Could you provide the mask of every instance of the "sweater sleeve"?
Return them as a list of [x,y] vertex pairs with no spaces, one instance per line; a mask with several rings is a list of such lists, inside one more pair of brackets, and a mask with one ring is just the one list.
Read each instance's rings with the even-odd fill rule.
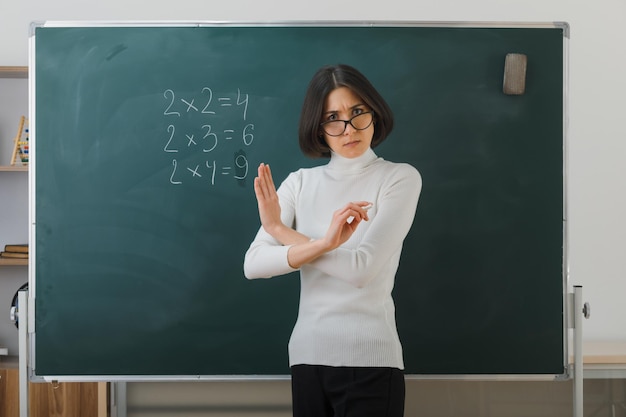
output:
[[[289,266],[287,254],[290,246],[284,246],[264,230],[262,225],[258,231],[255,238],[246,252],[244,259],[244,274],[248,279],[269,278],[290,273],[297,270]],[[301,182],[301,171],[296,171],[288,176],[279,187],[277,191],[281,208],[281,219],[284,224],[293,227],[295,222],[295,203],[298,189]]]
[[400,164],[399,168],[385,181],[384,189],[375,203],[377,208],[377,213],[359,245],[354,249],[340,247],[314,260],[310,265],[329,275],[339,278],[359,288],[364,286],[380,273],[381,269],[390,261],[391,257],[401,249],[404,240],[410,229],[413,222],[422,185],[422,180],[418,171],[413,167],[407,164]]

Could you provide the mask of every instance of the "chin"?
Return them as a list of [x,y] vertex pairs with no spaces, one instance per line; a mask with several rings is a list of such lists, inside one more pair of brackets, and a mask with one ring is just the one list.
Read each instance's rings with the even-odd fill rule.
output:
[[345,150],[339,154],[345,158],[346,158],[350,159],[359,157],[363,155],[367,150],[367,148],[364,149],[361,148],[357,149],[349,149]]

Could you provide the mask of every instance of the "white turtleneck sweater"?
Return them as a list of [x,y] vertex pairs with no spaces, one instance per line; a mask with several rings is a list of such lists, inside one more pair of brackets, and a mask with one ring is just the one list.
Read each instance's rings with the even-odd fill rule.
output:
[[[358,158],[349,159],[333,154],[328,165],[299,170],[290,174],[278,189],[282,222],[312,239],[324,237],[335,211],[350,201],[370,201],[374,206],[368,211],[369,221],[362,221],[349,240],[340,247],[325,254],[300,268],[301,286],[299,313],[289,344],[290,366],[301,364],[336,366],[404,368],[401,344],[396,330],[395,307],[391,294],[404,240],[413,222],[422,183],[418,171],[409,164],[386,162],[370,149]],[[248,279],[267,278],[293,272],[287,261],[288,246],[281,245],[261,227],[245,255],[244,272]]]

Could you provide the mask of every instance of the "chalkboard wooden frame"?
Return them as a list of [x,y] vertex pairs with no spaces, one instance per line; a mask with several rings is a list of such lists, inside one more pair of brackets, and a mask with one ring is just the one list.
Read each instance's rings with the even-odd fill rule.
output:
[[[264,352],[285,345],[295,316],[284,319],[278,329],[264,329],[281,341],[264,347],[266,342],[260,342],[261,361],[273,364],[269,367],[253,361],[242,366],[205,368],[199,365],[204,349],[196,348],[182,353],[193,358],[192,362],[177,363],[175,348],[180,346],[166,339],[176,339],[173,336],[203,337],[198,335],[198,322],[184,325],[189,316],[203,312],[202,302],[193,298],[193,291],[229,290],[230,283],[221,282],[213,289],[193,278],[189,278],[190,285],[178,293],[181,288],[163,285],[163,293],[150,293],[155,298],[144,302],[157,310],[159,303],[169,303],[168,297],[175,297],[178,303],[188,303],[183,309],[172,314],[182,314],[180,318],[161,313],[158,317],[142,316],[148,326],[157,330],[147,335],[138,348],[129,342],[112,343],[112,349],[119,349],[120,354],[109,357],[101,346],[96,346],[91,339],[102,342],[98,327],[103,325],[109,333],[119,330],[117,326],[129,326],[121,336],[128,337],[138,328],[126,323],[137,312],[129,307],[135,301],[132,291],[141,294],[141,271],[135,269],[135,261],[114,253],[116,264],[108,264],[100,255],[111,255],[109,248],[98,254],[98,249],[83,252],[77,235],[88,229],[90,236],[101,236],[103,240],[127,235],[116,234],[113,229],[133,229],[135,227],[153,227],[156,223],[136,226],[133,221],[141,220],[136,213],[120,223],[102,213],[92,218],[89,210],[100,204],[109,209],[106,198],[109,188],[119,191],[121,179],[101,182],[97,193],[88,194],[94,205],[81,207],[81,198],[71,192],[88,193],[91,186],[87,181],[82,182],[72,173],[95,170],[90,178],[94,182],[104,174],[112,174],[108,168],[112,158],[99,167],[97,147],[102,145],[101,138],[94,139],[79,136],[87,132],[80,129],[62,133],[62,129],[73,126],[72,123],[91,123],[92,126],[113,120],[113,135],[120,135],[114,123],[125,123],[133,105],[142,105],[142,102],[132,103],[119,114],[87,115],[77,102],[99,92],[90,88],[96,81],[106,85],[106,80],[89,77],[97,75],[97,71],[86,74],[93,63],[88,60],[88,48],[69,56],[77,61],[55,61],[53,55],[76,40],[75,34],[87,36],[98,31],[128,31],[126,35],[137,38],[151,47],[150,40],[142,40],[142,31],[180,31],[180,39],[170,38],[172,44],[161,44],[164,54],[187,47],[183,41],[188,31],[226,29],[231,31],[228,36],[235,39],[237,33],[256,30],[297,31],[309,28],[315,35],[334,30],[343,35],[359,30],[359,37],[365,30],[383,31],[380,48],[393,48],[392,36],[384,34],[384,30],[399,30],[406,33],[414,30],[432,30],[424,36],[435,35],[430,41],[442,43],[434,48],[441,53],[459,53],[450,39],[436,39],[444,31],[463,31],[467,35],[480,30],[487,37],[502,38],[504,33],[515,33],[513,45],[524,45],[524,37],[542,34],[533,40],[534,48],[552,48],[537,60],[533,54],[537,52],[529,46],[528,90],[525,96],[518,99],[512,111],[524,111],[524,99],[533,100],[528,106],[537,106],[537,100],[547,100],[551,103],[542,108],[551,115],[548,128],[550,138],[559,141],[549,145],[548,156],[537,156],[530,144],[522,156],[528,159],[516,162],[514,157],[506,162],[515,165],[536,162],[540,172],[545,167],[546,189],[532,189],[539,179],[518,171],[514,175],[503,175],[484,166],[470,174],[477,180],[470,185],[458,183],[465,169],[477,160],[482,160],[488,165],[496,162],[480,152],[492,152],[488,145],[482,150],[468,147],[452,153],[447,161],[421,160],[415,165],[421,171],[426,183],[416,218],[416,223],[408,238],[402,260],[409,265],[412,257],[420,258],[427,267],[440,272],[435,281],[418,277],[413,288],[416,299],[406,300],[398,307],[400,336],[411,331],[412,320],[401,320],[407,305],[428,304],[429,300],[444,300],[419,311],[420,316],[410,318],[418,320],[425,335],[436,333],[437,343],[430,343],[427,336],[405,343],[407,373],[413,377],[484,378],[502,378],[505,375],[522,378],[567,378],[567,304],[565,298],[567,290],[565,220],[565,166],[563,149],[565,148],[566,99],[566,49],[569,27],[563,23],[529,23],[530,24],[453,22],[283,22],[283,23],[214,23],[214,22],[170,23],[170,22],[49,22],[32,26],[31,41],[31,241],[34,260],[29,278],[33,304],[31,358],[34,376],[59,380],[158,380],[159,379],[271,378],[284,376],[289,371],[284,364],[286,352]],[[530,249],[530,259],[518,260],[522,252],[508,258],[520,263],[508,267],[524,270],[511,276],[518,280],[530,271],[528,263],[538,270],[550,270],[550,300],[541,299],[541,295],[521,291],[519,284],[498,282],[496,288],[483,288],[482,292],[473,292],[470,285],[462,281],[458,289],[460,271],[488,271],[491,268],[502,274],[502,265],[495,267],[475,257],[470,249],[473,234],[499,234],[498,227],[518,221],[521,208],[531,212],[532,219],[542,224],[537,228],[550,231],[543,236],[531,224],[517,223],[515,231],[533,230],[523,237],[525,245],[516,246],[515,242],[501,241],[504,246],[509,245],[512,252],[548,237],[550,244],[540,249],[550,252],[546,259],[534,259],[537,254]],[[472,117],[480,117],[480,112],[476,112],[470,97],[484,87],[494,89],[493,79],[501,75],[502,68],[480,68],[488,73],[489,86],[454,84],[456,73],[448,68],[429,67],[422,75],[449,77],[442,85],[452,88],[470,88],[459,96],[469,114],[453,113],[463,125],[490,134],[489,131],[504,129],[498,137],[512,136],[523,147],[523,141],[533,130],[525,130],[521,136],[496,121],[486,125],[472,125]],[[426,87],[414,84],[410,73],[400,71],[393,82],[385,82],[385,71],[376,71],[377,64],[357,66],[368,75],[392,104],[400,125],[412,116],[403,106],[407,96],[395,101],[399,86],[420,91]],[[271,297],[271,291],[293,295],[297,289],[283,277],[264,282],[238,282],[233,288]],[[393,138],[375,151],[390,160],[401,160],[403,155],[416,151],[428,153],[424,146]],[[528,307],[529,320],[514,316],[506,324],[496,323],[495,328],[503,333],[480,333],[495,330],[489,327],[500,309],[507,310],[507,303]],[[125,282],[120,293],[109,287],[103,275],[115,275],[117,267],[128,268],[139,281],[131,285]],[[431,233],[428,243],[414,239],[421,227],[427,227],[423,218],[437,211],[446,216],[437,218],[435,225],[441,233]],[[560,296],[560,302],[555,314],[549,314],[549,332],[533,334],[534,327],[542,319],[543,303],[552,304]],[[441,97],[441,103],[413,103],[418,111],[435,117],[450,104],[444,94],[428,97]],[[235,356],[222,362],[236,362],[247,350],[236,348],[241,341],[238,336],[225,332],[234,342],[215,349]],[[292,153],[297,153],[295,142],[285,146],[287,159],[272,164],[279,176],[297,168],[290,161]],[[430,202],[444,195],[449,197],[448,189],[458,187],[456,195],[469,204],[433,207]],[[130,46],[120,43],[114,45],[101,57],[102,63],[113,63]],[[170,182],[176,182],[176,164],[151,169]],[[286,74],[276,74],[281,68],[260,64],[270,85]],[[541,357],[541,351],[528,355],[528,347],[549,339],[549,358]],[[484,248],[476,248],[478,253],[508,253],[497,246],[497,238]],[[91,282],[74,273],[78,267],[94,269],[96,264],[104,270],[92,271]],[[166,100],[171,99],[173,104],[179,90],[161,87],[157,92]],[[424,135],[442,136],[440,119],[437,126],[428,126],[418,132]],[[124,82],[120,89],[132,88],[132,83],[149,82],[149,71],[144,72],[144,78],[135,77]],[[438,307],[457,305],[466,313],[445,317],[446,313]],[[245,89],[231,86],[226,92],[238,95],[230,99],[242,105],[241,96]],[[247,330],[258,338],[263,335],[252,327],[266,325],[261,321],[246,322]],[[491,362],[494,354],[483,355],[489,344],[502,351],[496,355],[499,361],[495,366]],[[517,347],[499,339],[518,337],[518,342],[530,339],[530,345]],[[445,140],[427,145],[441,147],[435,151],[445,153],[453,143]],[[178,252],[179,257],[190,266],[198,253]],[[447,330],[441,331],[440,326],[425,319],[428,314],[442,318]],[[509,103],[515,98],[488,96],[494,103],[482,105],[501,106],[505,99]],[[158,224],[175,234],[177,227],[170,218]],[[407,280],[400,278],[411,274],[401,267],[397,287],[404,289]],[[69,132],[69,141],[53,142],[63,149],[55,150],[51,140]],[[265,92],[256,97],[270,107],[274,98]],[[257,227],[246,227],[243,240],[249,243]],[[474,210],[474,216],[491,216],[474,223],[465,210]],[[161,339],[164,343],[164,351],[152,352],[150,348]],[[54,204],[69,200],[62,213],[54,212]],[[119,76],[116,68],[104,69],[99,74]],[[293,315],[298,303],[291,298],[286,304]],[[86,88],[72,97],[68,85]],[[206,262],[188,275],[206,273]],[[225,303],[238,301],[230,296],[211,301]],[[471,315],[480,315],[479,332],[475,332],[477,323],[471,321]],[[214,323],[206,328],[218,333],[225,330]],[[350,48],[360,51],[355,39],[347,39]],[[556,32],[560,40],[549,34],[549,43],[542,39],[543,34]],[[257,135],[261,124],[242,134]],[[105,228],[94,228],[94,222],[110,222]],[[479,205],[495,201],[497,208],[486,208]],[[432,366],[418,358],[429,357],[435,359]],[[160,201],[152,195],[145,196],[153,205]],[[505,108],[498,116],[514,118]],[[139,118],[150,117],[144,110],[134,115]],[[159,147],[159,153],[169,152],[168,144]],[[540,204],[542,197],[552,204],[545,208]],[[299,166],[321,162],[300,160]],[[524,129],[523,123],[511,122],[516,129]],[[259,317],[277,317],[264,310]],[[245,314],[236,311],[234,324]],[[249,187],[245,180],[239,180],[239,187]],[[437,188],[429,189],[429,182],[437,181]],[[478,159],[464,160],[468,152]],[[73,83],[70,77],[77,77],[83,84]],[[483,51],[480,42],[470,46]],[[103,319],[98,325],[88,322],[94,319]],[[524,205],[527,197],[537,203]],[[348,61],[364,62],[349,55]],[[473,139],[472,145],[481,145],[480,139]],[[70,188],[61,184],[76,180]],[[188,92],[183,81],[179,91]],[[132,136],[125,136],[126,143],[134,141]],[[489,231],[473,226],[488,225]],[[203,189],[192,185],[192,193]],[[436,55],[429,56],[427,61],[436,61]],[[219,210],[229,210],[229,205],[220,206]],[[546,208],[551,216],[545,217],[542,212]],[[519,332],[529,334],[519,340]],[[110,157],[123,158],[124,152]],[[72,319],[78,319],[79,325],[72,325]],[[157,61],[145,63],[147,69]],[[301,75],[298,86],[307,78]],[[89,255],[78,261],[75,256]],[[450,95],[464,90],[447,91]],[[499,216],[500,211],[513,217]],[[501,60],[504,63],[503,51],[499,51]],[[221,231],[218,235],[230,242]],[[135,366],[144,360],[148,365]],[[548,65],[540,60],[552,59]],[[503,195],[492,201],[490,196]],[[453,236],[460,227],[462,234]],[[463,229],[469,218],[470,227]],[[158,274],[158,270],[150,270],[150,274]],[[174,334],[164,330],[175,328]],[[201,243],[210,246],[222,243]],[[172,363],[163,363],[173,356]],[[399,127],[398,134],[407,132]],[[315,68],[304,72],[308,76]],[[449,134],[459,134],[451,128]],[[468,294],[476,298],[467,301]],[[181,81],[165,78],[167,82]],[[118,304],[115,303],[121,297],[124,301]],[[138,150],[132,146],[124,150]],[[127,174],[135,174],[131,167]],[[451,265],[450,260],[461,264]],[[338,53],[333,58],[342,58]],[[237,153],[233,157],[236,165]],[[66,334],[64,328],[71,328]]]

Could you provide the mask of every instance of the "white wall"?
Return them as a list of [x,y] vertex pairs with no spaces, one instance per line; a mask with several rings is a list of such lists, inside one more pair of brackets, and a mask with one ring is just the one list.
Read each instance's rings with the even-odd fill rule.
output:
[[592,305],[592,318],[585,322],[585,340],[608,339],[626,341],[626,188],[623,183],[626,175],[626,126],[623,113],[626,108],[623,102],[626,91],[626,38],[623,21],[626,16],[626,1],[622,0],[474,0],[403,0],[344,2],[322,0],[306,2],[287,0],[260,2],[256,0],[232,0],[221,2],[208,2],[204,0],[179,0],[172,2],[124,0],[93,1],[79,0],[35,0],[31,1],[2,2],[0,6],[0,65],[27,65],[29,26],[32,21],[57,20],[116,20],[259,21],[316,20],[513,21],[530,22],[567,21],[571,24],[570,63],[568,161],[568,237],[570,284],[583,285],[584,299]]

